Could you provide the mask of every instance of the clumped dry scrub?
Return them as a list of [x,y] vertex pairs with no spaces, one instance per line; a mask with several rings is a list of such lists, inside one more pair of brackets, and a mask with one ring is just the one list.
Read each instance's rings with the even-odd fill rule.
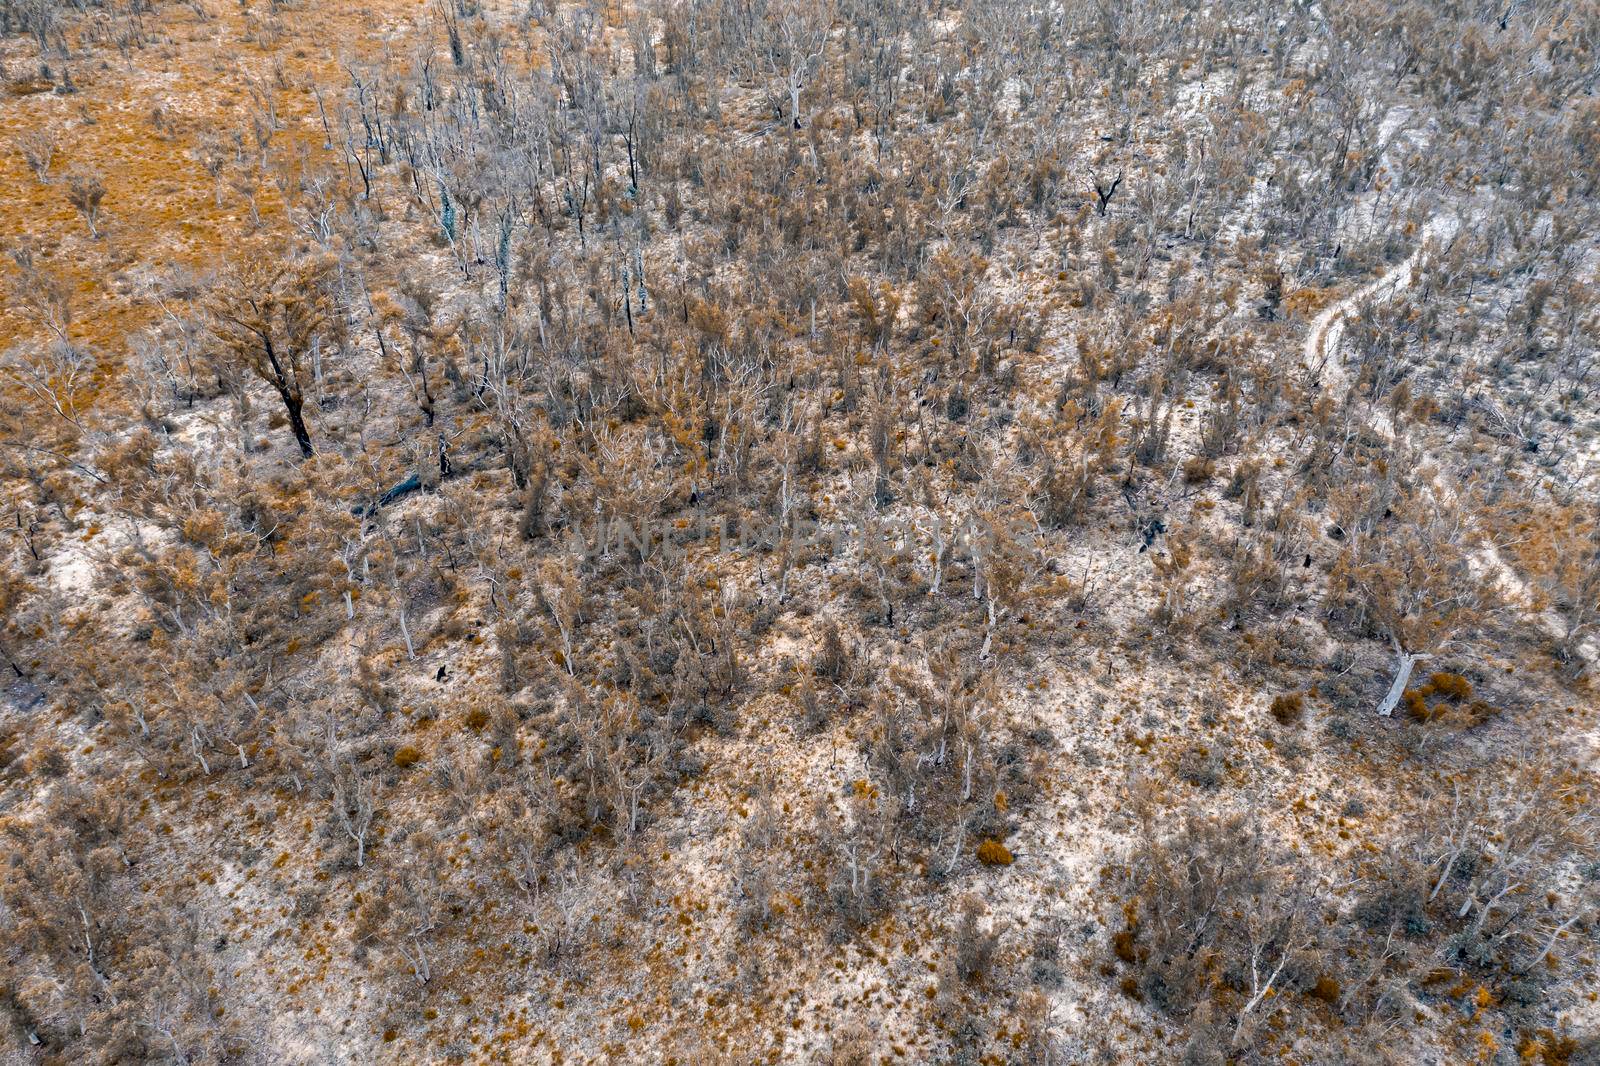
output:
[[1600,402],[1595,398],[1600,11],[1592,4],[1224,4],[651,0],[616,3],[0,3],[0,839],[0,1058],[25,1062],[1586,1062],[1600,1055],[1595,661],[1600,640]]

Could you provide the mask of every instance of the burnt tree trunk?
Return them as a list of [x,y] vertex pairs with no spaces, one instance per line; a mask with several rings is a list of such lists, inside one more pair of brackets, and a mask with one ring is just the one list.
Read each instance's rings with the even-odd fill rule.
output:
[[279,392],[285,406],[291,430],[304,458],[310,458],[315,452],[308,429],[303,416],[303,397],[297,393],[280,387]]

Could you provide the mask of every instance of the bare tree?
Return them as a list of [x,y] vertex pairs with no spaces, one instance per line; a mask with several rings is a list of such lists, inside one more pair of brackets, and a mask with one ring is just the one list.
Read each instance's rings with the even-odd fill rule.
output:
[[82,215],[89,228],[92,237],[98,239],[101,235],[98,227],[101,211],[101,205],[107,190],[98,174],[87,172],[77,172],[68,176],[68,200]]
[[1375,627],[1392,647],[1396,660],[1392,684],[1378,707],[1379,715],[1389,716],[1399,703],[1416,665],[1449,648],[1461,633],[1480,621],[1490,594],[1473,554],[1479,537],[1463,500],[1440,501],[1432,487],[1401,486],[1401,493],[1375,517],[1345,520],[1343,527],[1351,531],[1347,548],[1342,552],[1330,578],[1330,602],[1351,610],[1358,625]]
[[576,573],[576,560],[569,557],[548,559],[539,571],[539,595],[558,631],[561,642],[561,661],[569,676],[575,676],[573,640],[582,615],[582,597]]
[[780,81],[789,101],[788,117],[793,129],[798,130],[804,126],[801,117],[801,96],[808,82],[821,64],[832,27],[833,11],[831,3],[814,3],[790,1],[766,21],[765,61],[772,75]]
[[428,984],[434,975],[428,950],[429,941],[439,922],[442,905],[442,878],[449,864],[436,839],[424,832],[412,833],[406,843],[407,855],[389,881],[388,897],[390,939],[420,984]]
[[19,152],[30,170],[41,184],[47,183],[49,179],[49,172],[57,147],[57,142],[53,133],[47,130],[31,130],[19,136],[16,143]]
[[347,763],[334,770],[330,786],[332,808],[339,825],[356,848],[355,863],[358,868],[363,866],[367,840],[377,808],[377,785],[371,777],[364,775],[352,764]]

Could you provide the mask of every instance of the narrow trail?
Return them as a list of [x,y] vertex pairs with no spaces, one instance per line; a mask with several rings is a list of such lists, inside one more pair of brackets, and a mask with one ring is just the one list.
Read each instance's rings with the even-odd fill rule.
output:
[[[1378,278],[1364,285],[1324,309],[1313,321],[1302,350],[1303,361],[1326,392],[1332,392],[1340,385],[1348,385],[1349,370],[1337,356],[1347,319],[1353,316],[1366,303],[1388,289],[1397,294],[1415,283],[1417,265],[1432,243],[1448,243],[1458,231],[1459,221],[1452,217],[1440,217],[1426,222],[1416,249],[1407,259],[1391,268]],[[1391,425],[1385,429],[1386,434],[1393,437]],[[1323,378],[1324,374],[1331,375],[1331,380]]]
[[[1418,264],[1431,247],[1448,245],[1459,230],[1459,218],[1442,216],[1427,221],[1415,251],[1403,261],[1323,310],[1314,320],[1302,348],[1302,362],[1322,392],[1334,398],[1351,387],[1350,372],[1339,352],[1346,322],[1371,300],[1396,296],[1416,282]],[[1528,596],[1527,584],[1501,556],[1496,546],[1486,538],[1479,559],[1498,585],[1507,591],[1508,606]],[[1390,415],[1374,405],[1372,426],[1393,444],[1399,435]],[[1565,631],[1555,611],[1546,610],[1535,615],[1537,623],[1549,636],[1560,639]],[[1598,654],[1592,642],[1584,641],[1576,648],[1587,669],[1593,669]],[[1436,473],[1431,482],[1439,501],[1448,503],[1456,496]],[[1440,470],[1441,465],[1425,446],[1420,446],[1418,465]]]

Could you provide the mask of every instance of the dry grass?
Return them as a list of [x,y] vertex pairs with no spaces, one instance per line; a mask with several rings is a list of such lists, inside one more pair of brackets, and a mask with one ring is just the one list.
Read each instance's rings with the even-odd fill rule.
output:
[[[241,5],[208,0],[202,22],[187,5],[162,5],[148,21],[154,41],[125,60],[88,47],[73,68],[74,93],[41,92],[11,97],[0,110],[0,217],[24,221],[23,230],[36,244],[35,266],[64,280],[72,297],[72,339],[118,358],[131,334],[159,320],[164,312],[149,290],[154,273],[210,270],[240,238],[257,230],[245,198],[229,182],[243,177],[258,181],[261,229],[283,232],[292,225],[273,178],[231,161],[235,131],[253,157],[252,113],[256,99],[269,100],[280,127],[272,137],[273,152],[312,173],[332,165],[311,86],[339,86],[341,62],[380,56],[384,41],[427,8],[404,0],[385,0],[361,6],[305,5],[283,21],[284,32],[267,44],[249,40],[249,14]],[[105,185],[103,239],[95,241],[67,196],[65,175],[71,171],[98,175]],[[22,340],[42,340],[47,334],[13,299],[0,302],[0,351]],[[47,131],[58,144],[47,185],[36,180],[17,146],[24,134]],[[208,140],[223,145],[229,161],[215,182],[199,160]],[[33,65],[23,42],[12,40],[7,67]]]

